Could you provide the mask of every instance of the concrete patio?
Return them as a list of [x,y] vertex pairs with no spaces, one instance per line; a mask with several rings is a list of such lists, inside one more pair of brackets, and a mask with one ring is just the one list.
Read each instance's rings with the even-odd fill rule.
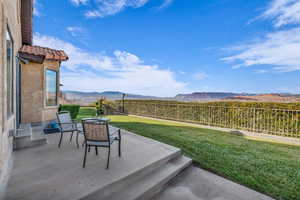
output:
[[[113,200],[146,200],[150,199],[157,200],[210,200],[214,199],[231,200],[250,200],[254,199],[265,200],[271,200],[271,198],[202,169],[197,168],[192,166],[192,160],[182,155],[180,149],[122,130],[122,158],[118,157],[117,149],[117,144],[113,144],[110,165],[110,169],[106,170],[107,149],[99,149],[99,155],[97,156],[93,147],[88,155],[86,168],[82,168],[83,148],[77,149],[75,141],[70,144],[68,135],[66,135],[60,149],[57,146],[59,138],[58,134],[47,135],[48,144],[20,150],[15,152],[14,168],[8,186],[6,200],[13,200],[17,199],[28,200],[46,200],[50,199],[69,200],[83,199],[94,200],[108,199]],[[80,136],[80,142],[81,144],[84,136]]]
[[[117,152],[117,144],[113,144],[110,165],[110,169],[106,170],[107,149],[99,149],[99,154],[97,157],[93,148],[88,155],[86,168],[82,168],[83,148],[77,149],[75,141],[69,144],[69,137],[65,137],[61,148],[59,149],[57,145],[59,138],[58,134],[48,135],[48,144],[32,148],[25,149],[15,152],[14,166],[11,178],[8,185],[6,199],[11,200],[15,199],[30,200],[65,199],[63,200],[88,199],[150,199],[157,193],[176,175],[191,164],[191,159],[182,156],[180,150],[174,147],[164,144],[124,131],[122,131],[122,157],[119,158]],[[81,135],[80,141],[81,143],[83,138]]]

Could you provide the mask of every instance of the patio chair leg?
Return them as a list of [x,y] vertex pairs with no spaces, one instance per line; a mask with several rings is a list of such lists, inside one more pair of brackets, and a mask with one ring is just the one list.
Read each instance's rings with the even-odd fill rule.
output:
[[83,168],[85,168],[86,160],[87,149],[87,145],[85,145],[85,150],[83,164]]
[[78,140],[79,136],[79,132],[77,130],[76,139],[77,148],[79,148],[79,144]]
[[95,150],[97,156],[98,154],[98,147],[95,146]]
[[58,148],[60,148],[63,136],[63,133],[61,131],[60,140],[58,146]]
[[70,143],[72,140],[73,134],[73,130],[70,137]]
[[110,148],[109,146],[108,151],[107,164],[106,170],[107,169],[109,168],[110,156]]
[[121,140],[118,141],[118,147],[119,145],[118,149],[119,153],[118,151],[119,154],[119,157],[123,156],[121,154]]
[[119,135],[118,146],[119,146],[118,151],[119,149],[119,157],[121,157],[121,137],[120,130],[118,131]]

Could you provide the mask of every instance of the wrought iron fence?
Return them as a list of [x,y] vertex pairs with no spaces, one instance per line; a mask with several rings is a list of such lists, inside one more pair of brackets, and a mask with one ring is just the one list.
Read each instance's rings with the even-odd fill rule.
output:
[[165,119],[196,123],[203,125],[235,129],[240,130],[244,130],[269,134],[293,137],[300,137],[300,110],[273,109],[267,108],[240,107],[212,106],[201,104],[170,104],[148,103],[135,103],[125,102],[125,112],[129,114]]

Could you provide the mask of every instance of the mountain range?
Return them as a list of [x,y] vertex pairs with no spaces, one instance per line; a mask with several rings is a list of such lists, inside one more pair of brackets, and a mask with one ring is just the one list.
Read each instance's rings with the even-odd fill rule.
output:
[[[63,91],[62,94],[62,103],[71,104],[89,105],[90,104],[102,98],[104,98],[112,100],[121,100],[124,93],[117,91],[94,92],[90,92],[72,91]],[[149,96],[134,94],[127,94],[126,92],[125,98],[128,99],[161,99],[161,98],[153,96]]]
[[[196,102],[219,101],[259,101],[264,102],[262,101],[273,102],[300,102],[300,94],[288,94],[284,93],[268,94],[250,94],[246,93],[214,92],[197,92],[189,94],[179,94],[173,97],[169,97],[167,98],[163,97],[149,96],[134,94],[126,94],[124,99],[137,99],[168,100],[185,101],[192,102],[190,101]],[[67,104],[72,104],[89,105],[99,99],[104,98],[112,100],[118,100],[122,99],[123,93],[119,91],[92,92],[70,91],[62,91],[62,102],[60,103]]]
[[[236,96],[243,95],[241,94],[235,93],[217,92],[194,92],[196,93],[186,94],[179,94],[174,97],[176,100],[185,101],[213,101],[219,99],[231,98]],[[246,95],[250,95],[248,94],[243,94]]]

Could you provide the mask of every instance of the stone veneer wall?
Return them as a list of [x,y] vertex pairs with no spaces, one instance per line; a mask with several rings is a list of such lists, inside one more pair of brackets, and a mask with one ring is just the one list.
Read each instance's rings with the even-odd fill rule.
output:
[[[0,0],[0,199],[3,198],[10,171],[12,164],[12,137],[8,135],[10,131],[15,131],[15,127],[16,121],[15,114],[9,117],[7,116],[6,111],[6,51],[6,41],[5,34],[8,25],[14,42],[14,55],[16,56],[18,51],[22,44],[21,37],[21,22],[20,18],[21,4],[21,0]],[[16,99],[16,63],[15,61],[13,70],[14,74],[14,81],[13,85],[14,89],[14,99]],[[14,112],[16,109],[16,105],[14,105]]]
[[[50,121],[56,119],[56,113],[58,109],[58,106],[54,106],[48,107],[45,104],[46,86],[45,73],[46,69],[51,69],[57,71],[59,76],[59,69],[60,63],[57,61],[51,61],[45,60],[43,64],[34,63],[30,62],[29,64],[22,64],[21,69],[21,86],[22,84],[21,93],[21,123],[37,123]],[[59,88],[59,84],[57,87]]]

